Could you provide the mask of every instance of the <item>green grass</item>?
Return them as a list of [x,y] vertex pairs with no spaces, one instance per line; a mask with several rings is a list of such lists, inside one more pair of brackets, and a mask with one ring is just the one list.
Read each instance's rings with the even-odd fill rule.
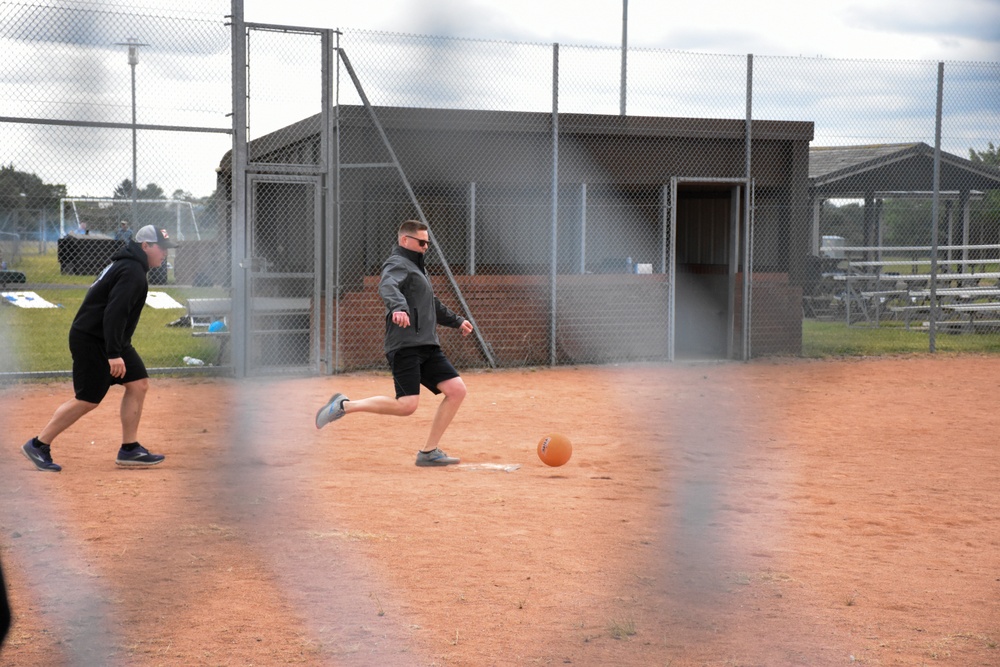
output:
[[[22,309],[0,304],[0,372],[33,372],[64,371],[72,368],[67,339],[70,325],[93,276],[60,276],[54,246],[50,243],[50,252],[44,255],[24,253],[18,270],[25,271],[31,282],[61,284],[65,287],[38,290],[43,298],[62,307],[57,309]],[[929,352],[928,332],[907,330],[898,322],[883,323],[882,327],[848,327],[842,322],[824,322],[804,320],[802,357],[817,358],[844,356],[876,356]],[[218,341],[208,338],[194,338],[189,327],[170,327],[166,325],[186,314],[182,309],[161,310],[145,308],[132,342],[149,368],[183,367],[183,356],[193,356],[209,362],[215,359]],[[1000,334],[952,334],[939,332],[936,336],[936,349],[941,352],[991,354],[1000,353]],[[153,285],[149,289],[168,293],[182,305],[190,297],[226,296],[228,291],[216,288],[196,288]]]
[[[63,371],[72,368],[67,339],[70,324],[85,294],[84,288],[62,288],[40,290],[42,297],[63,307],[55,309],[22,309],[0,304],[0,338],[4,341],[0,353],[0,372],[30,372]],[[842,322],[823,322],[804,320],[802,357],[815,358],[850,356],[880,356],[913,353],[928,353],[929,337],[927,332],[907,330],[898,323],[884,323],[880,328],[848,327]],[[145,307],[132,342],[149,368],[181,367],[185,355],[211,362],[215,359],[218,341],[208,338],[194,338],[189,327],[170,327],[166,325],[181,317],[185,311],[180,309],[159,310]],[[948,353],[1000,354],[1000,334],[952,334],[939,332],[936,336],[936,351]],[[221,291],[207,288],[178,288],[151,286],[154,290],[166,292],[182,304],[190,297],[219,296]]]
[[86,286],[92,283],[96,276],[90,275],[65,275],[61,274],[55,249],[55,243],[51,243],[47,254],[37,254],[37,247],[23,249],[20,260],[17,266],[12,268],[25,274],[27,279],[30,283],[43,284],[52,284]]
[[[806,319],[803,323],[803,347],[802,356],[813,358],[840,356],[875,356],[912,353],[929,353],[929,334],[925,331],[908,330],[897,322],[884,323],[879,327],[847,327],[844,322],[823,322]],[[937,332],[935,338],[936,350],[942,352],[971,353],[1000,353],[1000,334],[957,334]]]
[[[23,244],[19,264],[14,268],[27,276],[29,284],[61,286],[32,289],[45,299],[62,307],[55,309],[23,309],[0,304],[0,372],[44,372],[69,370],[73,366],[68,347],[69,328],[89,285],[96,276],[61,275],[59,267],[55,243],[50,243],[46,254],[39,254],[37,244]],[[146,307],[143,311],[132,341],[148,368],[178,367],[184,365],[183,356],[191,356],[210,362],[214,361],[219,342],[210,338],[194,338],[189,327],[170,327],[166,325],[186,314],[184,309],[155,309]],[[149,290],[166,292],[182,305],[191,297],[228,296],[228,291],[217,288],[184,288],[165,285],[150,285]],[[9,291],[20,291],[22,285],[7,285]]]
[[[54,309],[26,309],[0,304],[0,337],[4,342],[0,357],[0,372],[36,372],[69,370],[72,365],[68,344],[69,328],[86,291],[80,288],[39,290],[39,296],[62,307]],[[186,314],[183,309],[155,309],[146,307],[143,312],[132,342],[148,368],[184,366],[183,356],[193,356],[210,362],[215,359],[218,341],[207,338],[194,338],[189,327],[170,327],[166,325]],[[151,290],[164,291],[182,304],[196,293],[205,293],[206,289],[174,289],[151,285]]]

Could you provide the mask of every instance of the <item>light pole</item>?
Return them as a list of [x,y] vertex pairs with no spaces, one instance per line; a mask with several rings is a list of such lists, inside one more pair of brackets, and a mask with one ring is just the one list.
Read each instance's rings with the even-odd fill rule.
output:
[[627,85],[627,34],[628,12],[628,0],[623,0],[622,38],[621,57],[620,92],[620,115],[625,117],[626,113]]
[[138,228],[137,211],[137,136],[136,125],[137,121],[136,110],[136,66],[139,61],[138,52],[139,46],[148,46],[148,44],[141,43],[135,38],[129,36],[124,43],[116,43],[117,46],[128,46],[128,60],[131,70],[131,101],[132,123],[132,177],[131,214],[133,228]]

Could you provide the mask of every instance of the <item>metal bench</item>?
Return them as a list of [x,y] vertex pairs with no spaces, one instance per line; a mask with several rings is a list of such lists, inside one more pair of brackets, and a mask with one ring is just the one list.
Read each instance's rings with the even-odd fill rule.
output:
[[225,322],[230,315],[232,303],[230,298],[226,297],[218,298],[196,298],[187,300],[187,313],[192,329],[200,326],[209,327],[213,322],[221,320]]
[[[252,302],[253,334],[279,335],[284,334],[301,334],[309,331],[308,327],[289,327],[282,316],[311,316],[312,300],[306,297],[255,297]],[[232,308],[232,299],[227,297],[187,299],[187,312],[192,329],[205,327],[205,330],[191,331],[194,337],[213,337],[219,340],[219,346],[216,358],[216,365],[221,365],[226,353],[230,335],[228,324]],[[224,328],[214,330],[210,328],[213,323],[220,321],[224,324]]]

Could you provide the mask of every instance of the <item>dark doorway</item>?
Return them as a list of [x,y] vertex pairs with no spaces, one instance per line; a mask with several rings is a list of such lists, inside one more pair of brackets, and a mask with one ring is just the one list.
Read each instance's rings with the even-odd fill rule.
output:
[[739,186],[719,183],[684,183],[677,186],[676,228],[675,355],[677,359],[724,359],[731,356],[730,343],[733,317],[732,308],[734,237],[739,206]]

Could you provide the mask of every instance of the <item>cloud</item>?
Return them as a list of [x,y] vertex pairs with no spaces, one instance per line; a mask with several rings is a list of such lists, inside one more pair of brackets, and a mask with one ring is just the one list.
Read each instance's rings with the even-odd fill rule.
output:
[[466,38],[476,38],[488,33],[491,39],[517,39],[519,35],[523,37],[523,31],[512,21],[510,16],[491,3],[471,2],[460,0],[439,0],[435,2],[407,5],[403,15],[405,24],[413,29],[407,32],[425,35]]
[[[633,2],[630,7],[628,112],[635,115],[742,118],[744,111],[746,53],[755,53],[755,118],[813,120],[822,143],[927,140],[933,131],[935,62],[898,60],[945,51],[966,59],[973,53],[993,62],[977,68],[950,61],[946,67],[946,139],[964,148],[996,140],[1000,17],[1000,6],[978,0],[956,0],[949,6],[908,9],[893,0],[874,5],[833,1],[832,7],[778,3],[753,8],[718,0],[711,21],[703,4],[666,9],[662,4]],[[583,0],[569,13],[562,4],[540,0],[426,0],[386,0],[370,8],[342,2],[335,9],[309,2],[258,5],[260,0],[246,1],[272,13],[247,20],[320,27],[334,19],[363,28],[345,30],[341,38],[374,104],[545,112],[551,107],[552,40],[560,43],[560,111],[617,114],[619,106],[621,4]],[[130,119],[129,71],[124,47],[114,45],[130,36],[145,42],[137,71],[138,121],[149,124],[227,127],[230,108],[228,30],[220,16],[199,15],[187,21],[162,9],[146,7],[130,16],[122,6],[80,2],[68,14],[32,5],[0,5],[6,27],[0,40],[0,115],[127,123]],[[131,171],[130,131],[0,127],[11,160],[51,182],[66,183],[73,193],[104,194]],[[251,68],[251,128],[254,137],[318,112],[318,37],[271,32],[253,36]],[[227,136],[146,131],[138,138],[149,154],[140,158],[140,180],[206,195],[214,185],[214,169],[226,147]],[[855,60],[788,57],[860,53]],[[358,102],[345,75],[341,102]],[[876,52],[894,60],[859,60]],[[780,21],[782,10],[795,19],[794,27]]]
[[[822,4],[783,0],[749,3],[732,0],[712,0],[699,3],[632,2],[628,8],[628,42],[630,47],[663,48],[730,54],[793,55],[837,57],[951,60],[1000,60],[1000,4],[992,0],[954,0],[946,4],[935,0],[831,0]],[[312,0],[298,0],[294,3],[273,3],[266,0],[246,0],[247,20],[302,25],[336,26],[364,30],[491,40],[585,46],[620,46],[622,34],[622,3],[618,0],[579,0],[570,8],[557,0],[381,0],[377,3],[336,2],[333,9]]]
[[1000,43],[1000,5],[992,0],[953,0],[947,3],[933,2],[897,2],[866,3],[853,6],[841,13],[846,25],[860,29],[885,33],[928,36],[944,42],[952,40],[975,40]]
[[[164,9],[150,4],[153,0],[139,0],[128,7],[82,2],[59,6],[12,4],[0,5],[0,49],[5,54],[0,65],[0,115],[76,122],[127,123],[131,121],[131,74],[124,42],[130,38],[142,43],[136,73],[136,120],[141,124],[226,128],[229,124],[231,62],[229,52],[230,31],[218,13],[205,15],[192,8]],[[6,147],[9,161],[51,183],[65,183],[74,195],[107,195],[120,180],[131,175],[131,130],[24,124],[5,124],[0,129],[0,144]],[[220,153],[198,168],[191,162],[200,145],[220,150],[216,135],[139,131],[138,142],[147,152],[139,155],[140,183],[156,182],[169,191],[172,186],[207,195],[214,187],[214,169]],[[177,161],[167,158],[177,149]]]
[[780,54],[786,51],[787,43],[779,42],[778,37],[748,29],[707,28],[700,26],[696,27],[681,27],[669,30],[664,39],[671,49],[704,53],[739,54],[753,53],[758,54]]

